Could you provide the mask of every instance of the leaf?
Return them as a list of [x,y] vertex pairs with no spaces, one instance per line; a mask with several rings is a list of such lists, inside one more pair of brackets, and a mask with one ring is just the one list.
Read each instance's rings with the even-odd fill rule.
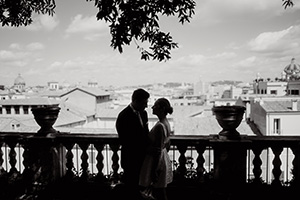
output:
[[293,7],[294,5],[293,1],[291,0],[281,0],[284,1],[282,5],[282,7],[283,5],[285,9],[288,7]]

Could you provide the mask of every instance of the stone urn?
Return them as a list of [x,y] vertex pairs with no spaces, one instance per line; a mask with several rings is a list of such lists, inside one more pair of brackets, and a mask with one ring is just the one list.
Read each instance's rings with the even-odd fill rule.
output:
[[244,106],[234,105],[230,105],[228,106],[216,106],[212,108],[212,110],[215,115],[219,125],[223,128],[219,134],[219,136],[224,137],[228,139],[235,139],[240,138],[240,134],[236,129],[240,124],[243,118],[244,114],[246,108]]
[[40,106],[32,108],[31,110],[34,116],[34,118],[37,123],[41,128],[38,130],[37,135],[41,136],[45,136],[49,134],[57,133],[58,131],[56,130],[52,127],[56,121],[60,110],[61,108],[57,105],[42,105],[44,106]]

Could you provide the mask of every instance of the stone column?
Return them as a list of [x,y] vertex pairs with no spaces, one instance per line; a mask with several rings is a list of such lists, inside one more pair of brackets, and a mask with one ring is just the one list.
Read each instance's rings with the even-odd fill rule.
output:
[[246,172],[247,150],[247,144],[249,144],[249,141],[243,140],[231,140],[222,139],[213,141],[214,157],[214,178],[219,189],[230,190],[228,191],[234,190],[243,186],[246,182]]
[[54,137],[42,137],[34,136],[30,138],[29,137],[28,143],[29,141],[29,149],[31,158],[31,162],[34,166],[33,169],[37,169],[35,171],[35,175],[37,179],[44,179],[43,183],[51,182],[55,180],[61,176],[60,173],[60,161],[59,148],[56,144],[55,146]]

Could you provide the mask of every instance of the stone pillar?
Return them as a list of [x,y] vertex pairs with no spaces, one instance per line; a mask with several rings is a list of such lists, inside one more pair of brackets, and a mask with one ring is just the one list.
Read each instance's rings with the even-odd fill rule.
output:
[[56,144],[55,140],[55,136],[48,137],[40,136],[31,136],[27,138],[26,147],[26,155],[27,159],[26,166],[26,181],[26,196],[37,196],[43,200],[44,195],[52,195],[46,192],[52,191],[48,188],[52,187],[55,182],[62,176],[61,171],[61,162],[62,160],[59,152],[61,148]]
[[222,139],[213,141],[214,157],[214,179],[219,189],[229,190],[236,189],[242,187],[246,182],[246,172],[247,150],[247,144],[249,144],[249,141],[241,140],[226,140]]
[[54,137],[42,137],[34,136],[30,138],[29,139],[29,149],[31,158],[31,162],[34,166],[33,169],[37,169],[35,171],[35,175],[37,179],[43,179],[45,184],[53,181],[60,177],[60,162],[59,147],[55,145],[54,141]]

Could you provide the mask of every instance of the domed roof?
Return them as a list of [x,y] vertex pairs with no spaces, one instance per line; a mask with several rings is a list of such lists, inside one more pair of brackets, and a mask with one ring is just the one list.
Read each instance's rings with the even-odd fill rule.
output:
[[295,58],[292,58],[291,61],[291,63],[287,65],[284,69],[284,72],[288,74],[296,74],[300,72],[300,65],[295,63]]
[[17,75],[19,76],[15,79],[14,84],[15,85],[25,85],[25,81],[20,74]]

